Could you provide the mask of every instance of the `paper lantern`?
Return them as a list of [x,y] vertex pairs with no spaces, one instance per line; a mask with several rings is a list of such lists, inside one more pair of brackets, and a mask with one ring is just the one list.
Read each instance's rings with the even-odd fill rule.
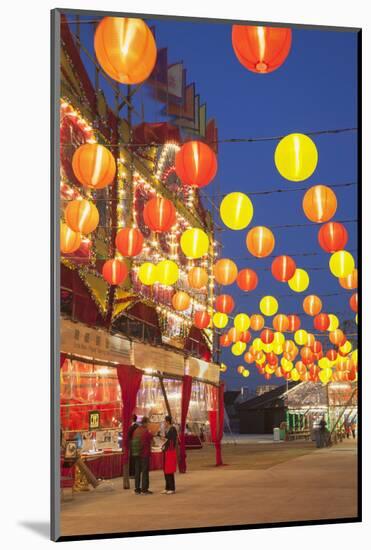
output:
[[294,276],[296,269],[296,264],[294,260],[289,256],[283,255],[275,258],[272,263],[271,268],[272,274],[277,281],[283,282],[287,282]]
[[205,255],[208,251],[209,247],[209,239],[206,233],[202,230],[198,228],[192,228],[185,230],[182,235],[180,241],[180,245],[183,252],[186,257],[190,259],[195,259],[200,258]]
[[358,364],[358,349],[355,349],[352,353],[351,357],[353,362],[354,366],[357,366]]
[[309,342],[309,333],[308,336],[308,340],[307,344],[311,349],[314,354],[318,354],[317,355],[322,353],[322,345],[320,341],[316,340],[314,342],[310,343]]
[[345,277],[340,277],[339,280],[340,285],[344,288],[348,290],[350,290],[354,289],[358,287],[358,269],[354,268],[351,274]]
[[317,223],[321,223],[329,221],[334,215],[337,209],[337,199],[335,194],[330,187],[322,185],[317,185],[312,187],[305,193],[302,204],[305,215],[311,221]]
[[253,314],[250,318],[250,326],[252,330],[256,331],[260,331],[264,326],[264,318],[262,315],[258,314]]
[[334,349],[330,349],[326,352],[326,356],[329,361],[332,362],[336,361],[338,354],[336,350]]
[[220,372],[224,373],[226,372],[228,368],[227,365],[226,365],[223,363],[221,363],[220,368]]
[[303,309],[306,314],[312,316],[318,315],[321,311],[322,307],[322,302],[320,298],[318,296],[314,295],[307,295],[303,301]]
[[277,314],[273,319],[273,327],[276,331],[281,332],[285,332],[289,327],[289,322],[287,316],[283,314]]
[[[194,325],[201,330],[207,328],[209,325],[211,319],[209,314],[205,311],[199,310],[195,312],[194,317]],[[228,322],[228,317],[227,320]]]
[[274,248],[275,244],[275,240],[274,236],[272,232],[269,228],[262,226],[257,226],[249,230],[246,237],[246,245],[248,250],[252,255],[256,257],[261,258],[269,256],[272,252]]
[[293,332],[294,332],[300,329],[301,323],[300,318],[296,315],[288,315],[287,317],[289,324],[288,331]]
[[172,300],[172,304],[175,310],[180,311],[184,311],[188,309],[190,305],[191,299],[189,295],[186,292],[182,291],[178,291],[173,295]]
[[332,314],[329,314],[328,316],[330,321],[329,325],[327,329],[330,333],[331,332],[335,330],[339,327],[339,321],[338,317]]
[[86,235],[94,231],[98,225],[99,221],[99,213],[94,203],[85,199],[80,200],[72,200],[67,206],[65,210],[65,219],[67,224],[73,231],[82,233],[82,234]]
[[358,312],[358,293],[354,293],[349,300],[349,303],[351,308],[354,312]]
[[157,264],[156,269],[156,277],[158,282],[163,285],[168,286],[172,285],[178,280],[179,276],[179,270],[178,266],[174,261],[170,260],[163,260]]
[[276,344],[283,345],[285,341],[285,337],[284,336],[281,332],[278,331],[274,333],[273,342]]
[[142,234],[140,230],[136,228],[125,227],[117,232],[115,243],[118,250],[123,256],[129,257],[133,257],[138,255],[142,250],[143,243],[144,239]]
[[234,326],[241,332],[243,332],[249,329],[250,325],[250,321],[249,316],[243,313],[239,313],[234,319]]
[[311,348],[313,347],[315,342],[315,338],[313,334],[312,333],[308,333],[307,336],[307,346],[311,347]]
[[244,354],[244,359],[246,363],[251,364],[254,362],[255,358],[254,359],[254,354],[249,351]]
[[342,345],[339,348],[339,352],[340,352],[345,355],[349,353],[352,349],[352,345],[350,341],[349,340],[345,340],[347,341]]
[[264,365],[266,358],[266,357],[263,351],[261,350],[255,354],[255,362],[259,365]]
[[319,379],[323,385],[326,385],[330,380],[332,376],[332,370],[328,368],[325,368],[320,371],[318,375]]
[[238,341],[232,345],[231,350],[232,354],[236,356],[240,356],[241,355],[245,352],[246,348],[246,344],[243,342]]
[[348,251],[344,250],[340,250],[332,254],[330,258],[329,264],[331,273],[336,277],[346,277],[352,274],[355,264],[353,257]]
[[257,287],[258,283],[258,277],[255,271],[251,269],[246,268],[239,271],[237,277],[237,285],[241,290],[246,291],[253,291]]
[[329,333],[329,338],[331,343],[337,346],[341,345],[344,340],[345,336],[342,330],[341,329],[337,329],[332,332]]
[[143,216],[144,222],[153,232],[164,232],[169,231],[176,222],[176,211],[172,201],[160,196],[156,196],[149,200],[145,205],[143,211]]
[[250,373],[251,372],[247,369],[244,369],[242,373],[243,377],[247,377],[245,378],[249,377]]
[[157,280],[157,271],[156,266],[152,263],[148,262],[144,262],[139,268],[138,273],[138,277],[140,282],[145,285],[154,285]]
[[297,361],[295,364],[295,367],[298,373],[301,375],[305,374],[307,371],[306,365],[301,361]]
[[248,343],[250,342],[251,338],[251,334],[248,330],[244,330],[243,332],[242,330],[240,337],[240,341],[241,341],[247,344]]
[[215,301],[215,309],[219,312],[229,314],[234,310],[235,304],[234,300],[231,295],[223,294],[219,296],[218,296]]
[[203,187],[210,183],[216,175],[217,169],[217,158],[215,153],[210,146],[200,141],[189,141],[182,145],[175,157],[175,169],[177,175],[183,184],[199,187]]
[[289,372],[293,369],[294,365],[293,365],[292,361],[288,360],[284,358],[281,358],[281,366],[284,372]]
[[228,337],[231,342],[235,343],[240,340],[241,331],[236,328],[237,327],[233,327],[229,329],[228,333]]
[[296,182],[306,180],[312,175],[316,168],[318,160],[318,154],[316,146],[311,138],[303,134],[297,133],[293,133],[286,136],[280,140],[276,148],[274,158],[276,167],[281,176],[288,180]]
[[272,366],[268,364],[268,365],[266,364],[264,368],[265,372],[270,374],[274,374],[275,370],[276,369]]
[[255,338],[253,342],[252,346],[255,351],[261,351],[263,346],[263,343],[260,338]]
[[311,349],[307,346],[303,346],[300,352],[300,355],[302,360],[305,365],[309,365],[313,362],[314,358],[314,354]]
[[237,367],[237,372],[240,374],[242,374],[245,369],[245,367],[241,365]]
[[208,276],[207,272],[204,268],[200,267],[192,267],[188,273],[188,282],[191,288],[196,289],[200,289],[206,286],[206,285],[208,281]]
[[308,337],[307,335],[307,331],[303,330],[304,329],[300,329],[295,332],[294,337],[295,342],[299,345],[304,346],[307,344]]
[[278,359],[274,352],[270,352],[266,353],[266,359],[270,366],[276,366],[278,363]]
[[99,63],[105,72],[114,80],[123,84],[137,84],[146,80],[151,74],[156,62],[157,54],[157,50],[154,37],[150,29],[144,21],[136,18],[114,17],[104,17],[99,24],[96,30],[94,38],[94,47],[96,56]]
[[293,276],[288,282],[289,287],[295,292],[302,292],[306,290],[308,288],[309,284],[309,276],[307,272],[303,269],[297,268]]
[[237,277],[238,271],[236,264],[232,260],[228,259],[219,259],[214,265],[213,270],[216,282],[221,285],[228,285],[233,284]]
[[60,227],[60,249],[63,254],[69,254],[74,252],[80,248],[81,242],[81,234],[70,229],[67,224],[61,222]]
[[247,69],[255,73],[263,74],[272,72],[282,65],[290,52],[292,36],[291,29],[286,28],[262,26],[232,25],[232,45],[236,56],[240,63]]
[[222,347],[228,347],[230,346],[232,342],[229,337],[229,334],[227,333],[220,335],[220,339],[219,342]]
[[318,240],[321,247],[325,252],[332,253],[344,249],[348,241],[348,233],[346,229],[343,224],[336,222],[329,222],[321,226],[318,233]]
[[213,315],[213,322],[214,326],[220,329],[225,327],[228,323],[228,317],[227,315],[223,313],[218,312]]
[[246,228],[249,224],[253,216],[253,205],[248,196],[240,192],[234,192],[225,196],[222,201],[220,207],[220,215],[223,222],[229,229],[236,230],[240,230]]
[[75,176],[80,183],[85,187],[93,189],[102,189],[111,184],[115,178],[116,170],[116,165],[114,157],[108,149],[102,145],[94,143],[87,143],[82,145],[74,152],[72,160],[72,168]]
[[272,330],[268,329],[265,329],[261,332],[260,337],[263,342],[263,343],[268,344],[272,343],[274,339],[274,334]]
[[330,324],[330,320],[328,315],[325,313],[320,313],[314,317],[313,324],[315,329],[318,330],[323,331],[327,330]]
[[124,282],[128,274],[128,269],[126,263],[120,260],[116,259],[112,259],[105,262],[102,269],[102,274],[104,279],[111,285],[118,285]]
[[329,357],[323,357],[318,361],[318,365],[321,369],[330,368],[331,364],[329,359],[327,358]]
[[297,371],[295,367],[291,370],[291,380],[296,381],[300,380],[300,375],[298,371]]
[[266,316],[272,316],[276,314],[278,310],[278,301],[272,296],[265,296],[260,300],[260,304],[259,304],[261,312]]

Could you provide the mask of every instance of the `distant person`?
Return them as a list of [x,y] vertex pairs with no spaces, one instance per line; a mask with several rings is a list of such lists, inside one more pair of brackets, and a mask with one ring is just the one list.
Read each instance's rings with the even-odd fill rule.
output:
[[142,417],[141,425],[136,428],[132,435],[130,449],[132,458],[133,456],[135,475],[135,494],[140,494],[149,495],[153,493],[149,489],[149,468],[151,448],[153,436],[148,427],[149,419],[146,417]]
[[137,415],[133,413],[132,418],[132,422],[128,430],[128,437],[129,459],[129,476],[133,478],[135,474],[135,470],[134,461],[131,455],[130,448],[130,447],[132,436],[134,432],[139,425],[137,421]]
[[320,448],[321,446],[321,448],[325,446],[327,442],[326,440],[327,436],[327,424],[324,416],[322,418],[319,424]]
[[351,424],[351,431],[353,439],[357,438],[356,437],[356,423],[353,421]]
[[173,424],[171,416],[167,415],[165,418],[165,438],[166,440],[162,448],[164,453],[164,466],[165,488],[161,493],[169,495],[175,493],[175,479],[174,475],[177,467],[177,442],[178,436],[177,431]]

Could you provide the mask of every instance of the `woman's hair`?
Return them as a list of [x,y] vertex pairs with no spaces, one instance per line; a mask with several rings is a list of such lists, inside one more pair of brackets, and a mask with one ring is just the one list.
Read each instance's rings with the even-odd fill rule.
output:
[[172,424],[172,417],[170,415],[166,415],[165,417],[165,421],[169,423],[170,424]]

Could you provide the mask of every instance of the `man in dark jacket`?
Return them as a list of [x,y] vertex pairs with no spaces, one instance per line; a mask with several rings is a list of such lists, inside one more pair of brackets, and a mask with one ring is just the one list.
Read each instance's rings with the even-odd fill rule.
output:
[[[139,425],[137,421],[137,415],[133,413],[132,418],[132,423],[129,428],[128,431],[128,447],[130,451],[131,444],[131,440],[134,432],[138,427]],[[135,471],[134,460],[132,456],[131,457],[131,452],[129,452],[129,475],[132,479],[135,475]]]
[[149,489],[149,468],[151,448],[153,436],[148,429],[149,418],[143,417],[140,426],[136,428],[132,435],[130,448],[134,463],[135,473],[135,494],[141,494],[148,495],[153,493]]

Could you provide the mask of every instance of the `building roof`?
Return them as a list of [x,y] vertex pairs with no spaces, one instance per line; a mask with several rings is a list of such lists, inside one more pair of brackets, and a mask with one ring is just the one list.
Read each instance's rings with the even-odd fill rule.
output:
[[257,409],[269,406],[270,403],[279,399],[283,398],[283,396],[287,390],[292,388],[298,383],[294,382],[289,382],[287,386],[285,382],[285,384],[278,386],[274,389],[259,396],[254,397],[245,401],[237,406],[238,410],[240,411],[252,409]]
[[229,390],[224,392],[224,403],[226,406],[233,405],[235,401],[240,394],[240,391],[238,390]]

